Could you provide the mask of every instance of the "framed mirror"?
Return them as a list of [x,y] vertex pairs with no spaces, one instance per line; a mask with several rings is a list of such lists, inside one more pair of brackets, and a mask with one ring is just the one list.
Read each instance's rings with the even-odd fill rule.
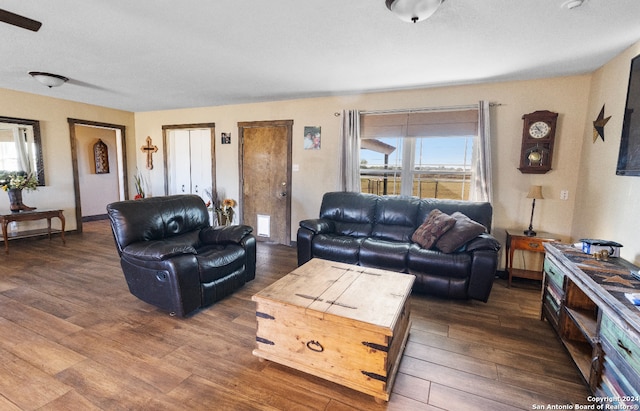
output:
[[32,120],[0,116],[0,170],[13,171],[24,171],[28,173],[32,173],[37,178],[39,186],[45,186],[45,179],[41,141],[40,125],[38,120]]

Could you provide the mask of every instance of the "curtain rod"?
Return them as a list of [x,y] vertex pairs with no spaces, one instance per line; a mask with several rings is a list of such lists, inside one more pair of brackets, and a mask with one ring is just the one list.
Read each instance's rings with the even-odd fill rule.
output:
[[[385,114],[396,114],[424,112],[443,111],[451,111],[469,109],[474,109],[478,107],[478,104],[473,104],[471,105],[445,106],[437,107],[422,108],[410,109],[399,109],[377,110],[368,110],[360,111],[360,115]],[[498,106],[502,105],[499,103],[489,103],[490,107]]]

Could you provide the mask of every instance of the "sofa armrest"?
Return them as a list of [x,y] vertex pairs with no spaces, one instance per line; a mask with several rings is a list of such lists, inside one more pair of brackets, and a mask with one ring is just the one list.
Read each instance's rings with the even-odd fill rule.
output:
[[123,255],[136,258],[140,260],[155,261],[162,261],[178,255],[187,254],[197,254],[196,249],[190,244],[161,240],[156,241],[145,241],[133,243],[124,248]]
[[496,250],[475,250],[472,254],[471,270],[468,287],[468,297],[485,302],[487,302],[493,283],[495,279],[498,262],[498,254]]
[[468,252],[472,252],[482,250],[487,250],[496,252],[500,250],[501,244],[490,234],[484,233],[473,239],[467,242],[465,250]]
[[202,229],[199,235],[200,241],[204,244],[214,244],[233,243],[240,244],[243,239],[253,231],[252,227],[245,225],[231,225],[229,226],[207,227]]
[[325,219],[309,219],[307,220],[303,220],[299,222],[300,227],[304,228],[316,234],[326,233],[335,231],[335,224],[333,221]]

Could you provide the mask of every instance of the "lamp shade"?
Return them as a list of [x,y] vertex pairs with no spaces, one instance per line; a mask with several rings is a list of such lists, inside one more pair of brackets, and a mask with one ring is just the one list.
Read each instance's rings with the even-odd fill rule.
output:
[[444,0],[386,0],[386,7],[390,10],[400,19],[407,22],[414,22],[425,20],[435,13]]
[[527,197],[527,198],[536,199],[544,199],[543,195],[542,194],[542,186],[538,185],[531,185]]
[[28,73],[30,75],[39,82],[50,88],[59,86],[63,84],[69,80],[68,78],[60,75],[42,72],[37,72],[33,71]]

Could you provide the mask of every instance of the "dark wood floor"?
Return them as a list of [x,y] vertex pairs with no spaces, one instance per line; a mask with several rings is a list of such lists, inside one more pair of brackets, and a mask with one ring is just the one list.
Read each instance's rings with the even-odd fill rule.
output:
[[508,289],[502,279],[496,282],[489,303],[444,300],[418,295],[413,297],[413,326],[390,402],[378,405],[371,397],[271,362],[260,362],[252,354],[255,342],[255,308],[250,296],[296,267],[295,250],[287,247],[259,244],[257,278],[231,297],[186,319],[172,317],[134,298],[127,290],[107,223],[100,221],[84,224],[84,234],[68,235],[65,247],[57,236],[50,240],[18,240],[11,243],[9,255],[0,255],[0,410],[355,410],[494,410],[533,409],[535,405],[584,403],[588,392],[547,322],[539,321],[539,291],[527,283]]

